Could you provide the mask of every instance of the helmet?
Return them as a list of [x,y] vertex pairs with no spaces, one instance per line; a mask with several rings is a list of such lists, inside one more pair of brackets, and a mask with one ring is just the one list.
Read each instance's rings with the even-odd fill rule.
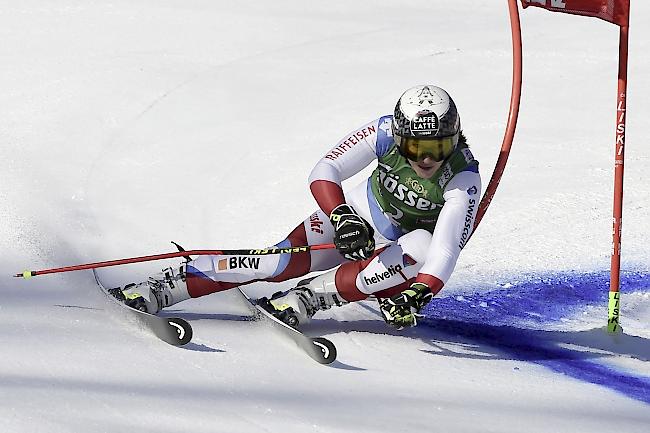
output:
[[454,102],[447,92],[442,88],[430,85],[419,85],[406,90],[401,96],[396,105],[393,118],[392,128],[394,140],[403,156],[410,160],[417,161],[429,157],[436,161],[441,161],[448,157],[454,150],[458,143],[460,132],[460,119]]

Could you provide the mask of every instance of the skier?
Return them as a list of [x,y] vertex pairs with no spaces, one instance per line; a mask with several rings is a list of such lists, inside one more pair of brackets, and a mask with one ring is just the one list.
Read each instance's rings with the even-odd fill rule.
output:
[[[154,314],[161,309],[189,298],[199,297],[257,281],[280,282],[318,271],[328,271],[313,278],[302,281],[293,289],[260,299],[258,303],[277,317],[293,326],[307,322],[317,311],[377,296],[385,322],[399,329],[416,325],[421,310],[441,289],[452,273],[461,250],[471,234],[481,192],[481,182],[477,162],[468,148],[455,103],[446,91],[433,85],[421,85],[406,90],[398,100],[393,115],[382,116],[347,135],[315,165],[309,179],[311,191],[320,208],[295,228],[277,247],[282,248],[335,242],[336,249],[295,254],[236,256],[223,255],[201,256],[176,268],[168,268],[144,282],[112,290],[112,294],[133,307]],[[377,158],[378,163],[371,176],[356,187],[344,193],[340,183],[361,170]]]

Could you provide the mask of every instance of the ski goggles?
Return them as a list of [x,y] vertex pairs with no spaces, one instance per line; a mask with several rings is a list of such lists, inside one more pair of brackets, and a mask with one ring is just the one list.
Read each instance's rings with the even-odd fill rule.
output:
[[424,138],[402,137],[396,134],[394,136],[395,142],[398,146],[403,156],[412,161],[421,161],[428,157],[437,162],[443,161],[446,158],[455,150],[460,135],[456,134],[451,136],[432,138]]

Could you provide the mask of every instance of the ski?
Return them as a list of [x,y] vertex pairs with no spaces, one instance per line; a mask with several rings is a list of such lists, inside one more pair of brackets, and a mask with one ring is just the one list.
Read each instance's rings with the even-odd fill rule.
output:
[[113,302],[133,317],[140,323],[147,327],[160,339],[169,344],[176,346],[181,346],[187,344],[191,340],[193,333],[191,325],[185,320],[181,318],[171,318],[158,316],[132,308],[121,302],[109,293],[108,290],[102,283],[98,277],[97,272],[93,269],[95,280],[98,286],[105,295]]
[[329,364],[336,360],[337,353],[335,345],[328,339],[321,337],[310,337],[279,320],[260,306],[239,288],[236,288],[247,302],[248,307],[256,318],[263,320],[269,323],[282,334],[294,342],[300,349],[317,362],[323,364]]

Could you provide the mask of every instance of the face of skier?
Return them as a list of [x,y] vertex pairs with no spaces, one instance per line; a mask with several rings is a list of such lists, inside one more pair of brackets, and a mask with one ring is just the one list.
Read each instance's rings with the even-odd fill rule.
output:
[[424,179],[430,179],[434,174],[441,166],[443,161],[436,161],[431,158],[427,156],[423,159],[419,161],[408,160],[410,165],[418,176]]

